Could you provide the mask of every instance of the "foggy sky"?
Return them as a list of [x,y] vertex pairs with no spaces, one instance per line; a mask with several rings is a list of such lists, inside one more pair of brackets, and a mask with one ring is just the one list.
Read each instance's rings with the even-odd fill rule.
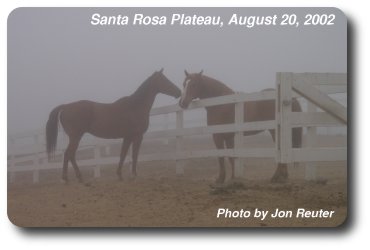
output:
[[[203,69],[204,74],[220,80],[236,91],[252,92],[275,86],[275,72],[347,72],[347,47],[346,18],[338,9],[280,8],[225,8],[221,9],[201,8],[162,8],[148,9],[126,8],[21,8],[12,12],[8,20],[8,134],[34,129],[44,128],[49,113],[56,105],[85,99],[100,102],[112,102],[123,96],[129,95],[148,77],[156,70],[164,67],[164,74],[181,89],[184,78],[184,68],[191,72],[198,72]],[[92,26],[90,22],[92,13],[104,15],[115,15],[120,14],[132,16],[136,13],[156,15],[170,15],[174,13],[183,13],[203,15],[221,15],[226,22],[233,13],[245,15],[268,15],[288,13],[294,13],[301,17],[308,13],[334,13],[336,17],[334,26],[288,27],[274,26],[253,28],[226,26],[222,28],[217,27],[151,26]],[[172,104],[179,101],[159,94],[154,106]]]

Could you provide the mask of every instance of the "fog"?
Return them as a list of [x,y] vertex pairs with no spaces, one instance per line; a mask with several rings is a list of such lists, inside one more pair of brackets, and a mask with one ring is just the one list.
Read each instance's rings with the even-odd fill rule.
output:
[[[130,8],[103,8],[99,9],[87,8],[20,8],[11,13],[8,22],[8,134],[35,129],[43,129],[50,111],[57,105],[84,99],[100,102],[112,102],[123,96],[130,95],[148,77],[156,70],[164,68],[164,74],[180,88],[185,77],[184,68],[193,73],[203,70],[204,74],[220,80],[236,91],[253,92],[275,86],[275,72],[347,72],[347,44],[346,17],[337,9],[309,9],[237,8],[212,9],[208,8],[171,8],[140,9]],[[135,12],[153,15],[170,15],[174,13],[181,13],[209,15],[221,15],[226,22],[233,13],[248,15],[267,15],[289,13],[294,13],[301,17],[308,13],[330,13],[336,14],[335,26],[303,26],[297,27],[268,26],[251,28],[230,26],[219,27],[173,26],[94,26],[90,24],[92,14],[113,15],[122,14],[132,16]],[[159,94],[153,106],[173,104],[179,100]]]

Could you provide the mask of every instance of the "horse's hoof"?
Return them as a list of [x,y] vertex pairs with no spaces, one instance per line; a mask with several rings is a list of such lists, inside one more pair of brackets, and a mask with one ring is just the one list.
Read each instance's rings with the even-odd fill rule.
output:
[[245,179],[238,177],[232,177],[229,181],[230,184],[241,183],[242,183],[246,180]]
[[217,182],[213,183],[212,183],[208,186],[213,189],[217,189],[224,188],[225,187],[224,183],[220,183]]
[[120,181],[122,181],[123,180],[122,173],[121,169],[117,169],[116,173]]
[[225,178],[223,177],[220,178],[220,177],[216,179],[215,183],[218,184],[223,184],[225,180]]
[[283,175],[275,175],[271,178],[271,182],[274,183],[286,183],[288,181],[288,177]]

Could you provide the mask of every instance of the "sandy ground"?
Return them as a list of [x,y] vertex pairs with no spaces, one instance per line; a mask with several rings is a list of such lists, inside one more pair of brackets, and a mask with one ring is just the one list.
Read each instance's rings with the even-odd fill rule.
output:
[[[102,178],[94,181],[88,174],[88,170],[84,170],[85,184],[79,184],[72,178],[68,185],[57,182],[43,182],[39,184],[9,184],[8,189],[8,216],[15,225],[27,227],[41,226],[50,227],[94,227],[98,226],[111,227],[121,226],[134,227],[140,226],[151,227],[208,227],[293,226],[338,226],[345,220],[347,208],[346,176],[346,168],[341,164],[334,166],[323,166],[319,168],[319,177],[327,179],[327,182],[312,183],[303,181],[304,168],[300,167],[290,169],[290,181],[284,184],[273,184],[265,177],[272,175],[274,169],[265,164],[251,166],[246,168],[247,179],[234,184],[230,182],[223,188],[212,188],[213,180],[217,174],[217,163],[211,159],[188,161],[183,177],[176,177],[172,162],[163,163],[157,162],[141,164],[139,172],[140,176],[135,180],[126,179],[122,183],[114,177],[114,168],[107,168],[102,173]],[[323,219],[315,219],[311,218],[301,219],[291,218],[275,219],[269,218],[262,221],[254,218],[216,218],[218,208],[228,208],[232,210],[253,210],[257,208],[272,211],[277,208],[296,211],[297,207],[309,210],[331,210],[335,211],[333,218]]]
[[[118,181],[115,172],[115,166],[103,167],[100,179],[93,179],[93,170],[88,167],[82,168],[84,183],[77,183],[72,169],[69,170],[70,181],[67,185],[60,182],[61,170],[50,170],[40,172],[40,184],[32,184],[32,175],[28,173],[18,173],[15,183],[8,184],[8,217],[16,226],[29,227],[276,227],[331,227],[341,225],[345,220],[347,212],[347,162],[318,163],[318,174],[320,181],[313,183],[304,180],[304,166],[289,167],[289,182],[282,184],[274,184],[269,181],[275,170],[274,162],[269,159],[245,159],[245,179],[232,182],[229,180],[224,186],[215,188],[213,184],[218,172],[217,158],[207,158],[205,159],[189,160],[185,162],[185,174],[180,177],[175,174],[175,163],[170,161],[162,161],[140,163],[138,169],[139,178],[133,179],[129,178],[128,167],[125,166],[125,181]],[[252,218],[217,218],[218,208],[227,208],[231,210],[249,210],[253,212],[256,208],[260,210],[268,210],[271,214],[276,208],[293,211],[293,218],[272,218],[268,215],[266,219]],[[308,210],[327,210],[334,211],[333,218],[295,218],[296,208],[304,208]]]

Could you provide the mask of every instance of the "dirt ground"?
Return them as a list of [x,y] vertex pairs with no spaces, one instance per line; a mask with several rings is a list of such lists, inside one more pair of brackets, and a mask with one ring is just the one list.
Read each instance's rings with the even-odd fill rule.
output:
[[[319,164],[318,175],[322,180],[316,183],[304,181],[304,170],[302,166],[289,168],[290,180],[283,184],[273,184],[269,180],[275,169],[272,160],[262,159],[246,160],[245,179],[237,182],[228,182],[224,187],[214,188],[213,184],[218,172],[217,160],[213,158],[206,159],[190,160],[185,162],[185,174],[181,177],[176,176],[173,162],[153,162],[139,163],[139,177],[134,180],[127,177],[128,173],[126,166],[125,180],[121,182],[117,180],[114,166],[102,168],[101,178],[94,180],[91,168],[86,167],[82,170],[85,181],[82,185],[76,182],[73,171],[69,170],[70,181],[67,185],[60,182],[61,170],[42,171],[39,184],[31,184],[31,175],[17,176],[18,181],[8,185],[8,215],[11,221],[18,226],[27,227],[276,227],[330,227],[337,226],[345,221],[347,209],[347,170],[345,162]],[[266,210],[272,212],[276,209],[296,211],[298,207],[310,210],[335,210],[332,218],[267,218],[263,221],[257,218],[216,218],[218,208],[227,208],[231,210],[249,210],[253,212],[255,208]]]
[[[224,186],[215,188],[214,183],[218,173],[218,162],[216,158],[185,160],[185,174],[180,177],[175,174],[175,161],[138,162],[138,179],[129,179],[128,165],[125,165],[124,181],[118,181],[116,174],[116,166],[106,166],[102,168],[100,179],[94,179],[92,167],[81,167],[84,183],[77,183],[72,167],[69,171],[70,182],[66,184],[61,183],[61,169],[40,171],[40,184],[32,184],[32,172],[17,172],[14,183],[8,183],[8,217],[14,224],[24,227],[276,227],[331,227],[341,225],[345,220],[347,212],[347,162],[318,163],[318,182],[308,182],[304,180],[304,166],[289,167],[289,182],[281,184],[274,184],[269,181],[275,170],[275,164],[272,159],[244,159],[245,170],[243,179],[232,182],[228,180]],[[308,210],[322,210],[334,211],[333,218],[272,218],[268,216],[263,220],[253,217],[253,213],[256,208],[260,210],[267,210],[272,214],[276,209],[296,211],[299,207]],[[160,141],[144,142],[140,154],[163,152],[173,150],[175,141],[164,143]],[[271,137],[266,133],[244,139],[247,147],[273,147]],[[184,139],[184,148],[200,149],[214,147],[211,137],[198,138]],[[252,211],[252,216],[248,218],[216,218],[219,207],[233,211],[242,209]],[[320,136],[317,143],[322,146],[347,145],[346,136]],[[82,149],[78,154],[78,159],[87,158],[93,153]],[[110,154],[119,155],[119,145],[111,147]]]

